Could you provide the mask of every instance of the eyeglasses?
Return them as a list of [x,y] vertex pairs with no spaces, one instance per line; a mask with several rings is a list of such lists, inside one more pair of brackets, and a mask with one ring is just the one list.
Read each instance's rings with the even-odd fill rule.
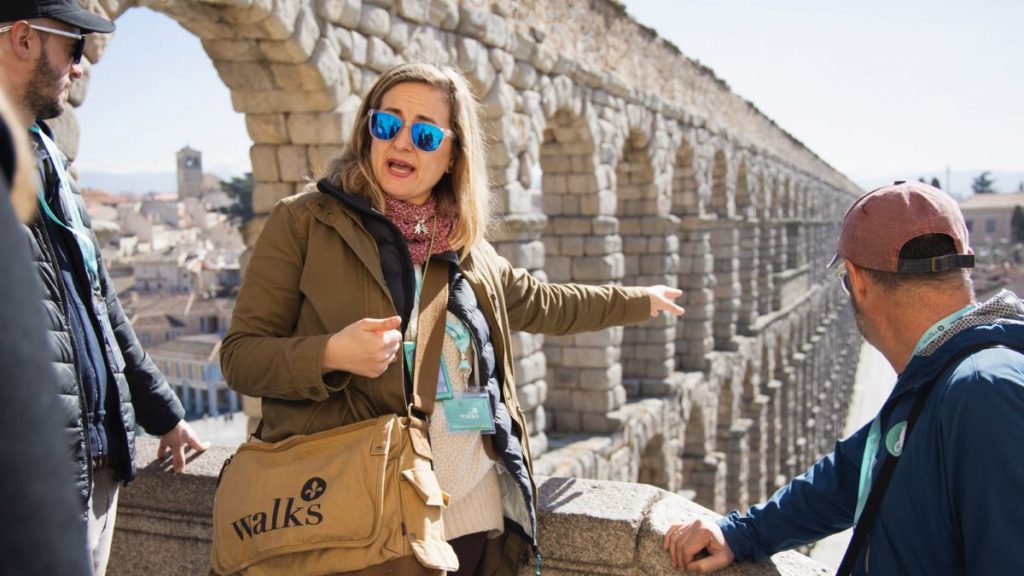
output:
[[[85,43],[86,39],[85,35],[34,24],[29,24],[29,27],[39,31],[77,40],[73,46],[72,59],[74,64],[80,64],[84,53]],[[7,32],[13,29],[14,25],[11,25],[0,28],[0,34]]]
[[[418,149],[424,152],[434,152],[439,148],[445,136],[455,138],[454,132],[426,122],[416,122],[411,125],[410,133],[413,145]],[[389,141],[395,138],[400,132],[404,124],[403,120],[394,114],[378,110],[371,110],[369,118],[369,130],[372,137],[384,141]]]
[[849,278],[847,269],[844,265],[840,264],[838,269],[836,273],[836,277],[840,284],[844,292],[847,296],[851,296],[852,288],[849,283]]

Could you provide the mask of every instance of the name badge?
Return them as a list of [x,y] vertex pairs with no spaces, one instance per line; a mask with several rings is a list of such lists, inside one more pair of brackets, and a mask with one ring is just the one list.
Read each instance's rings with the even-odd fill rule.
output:
[[494,434],[495,430],[492,412],[487,394],[483,392],[465,392],[456,395],[452,398],[443,402],[447,424],[448,432],[453,433],[465,432],[471,433]]

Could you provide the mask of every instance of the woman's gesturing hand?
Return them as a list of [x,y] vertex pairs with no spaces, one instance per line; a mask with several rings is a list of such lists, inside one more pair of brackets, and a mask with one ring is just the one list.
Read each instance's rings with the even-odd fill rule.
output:
[[389,318],[381,319],[366,318],[353,323],[330,337],[322,353],[321,362],[323,372],[338,370],[365,377],[374,378],[380,376],[395,359],[402,341],[402,336],[399,330],[402,321],[398,315]]
[[675,304],[674,300],[680,297],[684,293],[681,290],[662,285],[654,285],[646,288],[650,298],[651,309],[649,314],[653,317],[656,317],[660,311],[666,311],[673,315],[678,316],[684,314],[685,310],[681,307]]

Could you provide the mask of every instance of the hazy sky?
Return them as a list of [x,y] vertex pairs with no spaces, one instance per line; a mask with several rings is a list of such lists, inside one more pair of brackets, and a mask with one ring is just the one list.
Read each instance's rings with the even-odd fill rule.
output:
[[[1008,191],[1024,171],[1024,73],[1024,2],[1017,0],[866,0],[858,2],[825,2],[809,0],[625,0],[626,8],[642,23],[652,27],[688,55],[711,67],[720,78],[832,165],[867,188],[897,176],[944,176],[947,165],[957,174],[974,174],[983,170],[1013,172],[996,185]],[[101,62],[94,67],[86,102],[78,111],[82,131],[79,161],[83,172],[130,173],[168,173],[174,171],[174,153],[187,144],[203,151],[205,168],[224,177],[248,170],[250,144],[242,115],[232,111],[229,95],[197,39],[168,18],[147,9],[132,9],[117,20],[118,30]],[[966,189],[969,179],[965,175],[953,188]]]

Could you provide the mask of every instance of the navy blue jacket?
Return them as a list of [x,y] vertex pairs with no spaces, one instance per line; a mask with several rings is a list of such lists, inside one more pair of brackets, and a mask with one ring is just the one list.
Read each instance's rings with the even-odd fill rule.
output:
[[[853,574],[917,575],[1024,574],[1024,507],[1021,503],[1024,485],[1024,355],[1005,348],[990,348],[975,353],[941,375],[904,447],[870,534],[867,549],[857,561]],[[726,540],[738,559],[757,560],[776,552],[806,544],[853,526],[862,458],[870,423],[850,437],[837,443],[834,451],[773,495],[768,502],[751,508],[743,516],[734,511],[719,522]],[[888,431],[908,416],[919,388],[939,375],[945,362],[965,348],[987,343],[1018,347],[1024,346],[1024,303],[1006,291],[981,306],[988,309],[997,298],[1002,309],[1017,309],[1000,323],[989,323],[966,328],[941,345],[932,355],[913,357],[880,412],[882,437],[874,471],[876,479],[883,459]]]

